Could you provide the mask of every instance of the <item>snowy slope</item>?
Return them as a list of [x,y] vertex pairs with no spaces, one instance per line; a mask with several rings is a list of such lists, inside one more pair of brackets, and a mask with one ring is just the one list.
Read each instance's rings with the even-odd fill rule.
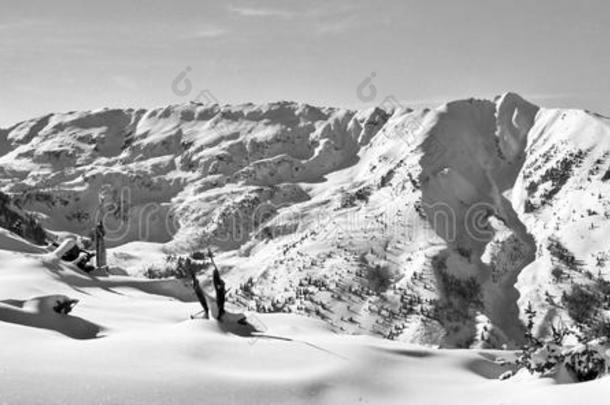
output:
[[[607,380],[600,380],[583,384],[556,385],[552,379],[537,380],[532,377],[500,381],[496,378],[508,368],[493,361],[499,356],[510,357],[510,352],[436,350],[370,337],[333,334],[324,323],[293,315],[279,314],[249,314],[248,319],[264,332],[262,336],[250,334],[228,323],[218,323],[214,320],[188,319],[188,315],[197,311],[197,304],[180,300],[178,285],[165,290],[158,281],[116,276],[95,278],[84,275],[71,265],[60,262],[51,254],[28,254],[8,251],[0,248],[0,359],[0,402],[7,404],[68,404],[97,403],[102,404],[233,403],[288,403],[404,403],[405,397],[417,404],[433,404],[448,401],[458,404],[488,404],[500,397],[505,404],[536,404],[544,400],[561,403],[579,400],[591,401],[608,395]],[[81,300],[70,315],[59,315],[51,309],[55,302],[65,297]]]
[[538,310],[540,333],[548,333],[549,324],[573,324],[574,318],[562,296],[583,285],[590,294],[587,298],[595,306],[599,306],[603,315],[608,310],[606,302],[609,290],[604,287],[610,278],[607,260],[610,253],[607,242],[610,235],[609,186],[610,120],[592,113],[576,110],[545,110],[540,113],[530,133],[526,150],[526,161],[515,185],[512,202],[524,224],[535,240],[536,250],[535,260],[524,269],[517,284],[520,293],[519,304],[523,308],[531,301]]
[[[24,209],[32,212],[51,233],[71,232],[87,236],[98,217],[99,194],[103,196],[113,274],[142,275],[150,266],[163,266],[165,254],[184,254],[210,246],[219,251],[218,261],[231,288],[229,300],[240,307],[261,312],[289,312],[321,319],[335,331],[376,335],[407,342],[447,347],[515,347],[523,341],[523,309],[530,301],[536,310],[540,334],[546,333],[551,320],[574,323],[560,297],[577,283],[601,290],[599,278],[606,279],[606,179],[609,131],[607,119],[586,112],[541,109],[509,92],[494,100],[459,100],[433,110],[355,111],[284,102],[261,105],[228,106],[191,104],[148,110],[108,110],[54,114],[21,123],[0,133],[0,187]],[[562,266],[562,276],[555,281],[550,271]],[[550,304],[546,292],[556,299]]]

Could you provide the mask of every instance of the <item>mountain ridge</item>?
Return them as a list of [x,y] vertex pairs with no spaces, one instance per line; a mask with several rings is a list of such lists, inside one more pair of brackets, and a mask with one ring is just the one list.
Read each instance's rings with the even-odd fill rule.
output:
[[[592,199],[576,207],[573,196],[579,186],[572,179],[590,179],[588,188],[606,196],[606,185],[602,179],[610,149],[607,139],[610,129],[604,119],[578,110],[552,110],[537,107],[514,93],[506,93],[492,100],[460,99],[430,110],[372,108],[360,111],[287,102],[230,106],[187,104],[147,110],[104,110],[48,116],[20,123],[0,133],[0,146],[10,144],[10,150],[0,153],[0,190],[11,194],[20,205],[38,217],[51,234],[75,233],[86,237],[98,217],[99,193],[103,195],[106,207],[103,218],[109,229],[110,264],[131,274],[143,274],[148,266],[163,265],[164,254],[183,254],[211,245],[220,251],[219,259],[234,290],[229,299],[256,311],[293,312],[323,319],[337,330],[353,333],[373,333],[399,340],[451,347],[519,345],[523,334],[523,308],[533,301],[541,334],[549,333],[549,319],[573,324],[569,309],[560,303],[549,304],[545,291],[558,297],[570,290],[570,280],[593,285],[582,270],[563,269],[571,278],[553,282],[550,238],[557,238],[585,264],[606,273],[588,257],[609,254],[596,243],[594,252],[572,242],[572,236],[546,231],[539,218],[555,217],[554,206],[577,211],[596,210],[599,227],[605,230],[605,215]],[[145,241],[158,247],[136,267],[138,252],[126,261],[126,253]],[[596,142],[580,138],[585,127]],[[243,289],[252,279],[255,288]],[[585,230],[578,228],[576,234],[585,237]],[[566,145],[565,152],[552,145]],[[566,163],[576,157],[579,164]]]

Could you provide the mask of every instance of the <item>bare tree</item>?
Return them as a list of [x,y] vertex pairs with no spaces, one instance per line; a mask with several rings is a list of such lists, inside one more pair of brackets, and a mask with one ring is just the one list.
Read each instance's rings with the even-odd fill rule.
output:
[[200,303],[203,308],[203,313],[205,318],[209,318],[209,309],[205,297],[204,293],[197,277],[198,268],[192,260],[188,259],[185,265],[192,282],[192,286],[197,297]]
[[226,309],[224,309],[226,292],[225,283],[220,276],[219,270],[214,261],[212,251],[208,248],[208,255],[213,266],[214,266],[213,277],[213,282],[216,294],[216,298],[218,309],[218,313],[217,320],[221,321]]

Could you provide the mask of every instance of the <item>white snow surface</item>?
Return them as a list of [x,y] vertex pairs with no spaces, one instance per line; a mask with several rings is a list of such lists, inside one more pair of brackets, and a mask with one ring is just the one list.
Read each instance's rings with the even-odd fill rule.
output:
[[[177,299],[170,289],[159,288],[159,282],[117,277],[95,278],[83,274],[71,265],[45,255],[0,250],[0,293],[4,298],[0,304],[0,401],[4,404],[118,404],[263,403],[372,403],[404,403],[433,404],[448,401],[458,404],[487,404],[499,401],[508,404],[534,404],[544,400],[559,403],[600,398],[608,394],[607,381],[603,380],[582,384],[556,385],[552,379],[524,378],[505,381],[496,378],[508,369],[495,363],[494,358],[508,354],[487,350],[455,350],[433,349],[371,337],[334,334],[323,322],[289,314],[247,314],[249,320],[263,331],[262,336],[242,334],[229,319],[220,324],[216,320],[189,319],[188,314],[198,311],[198,304]],[[51,308],[57,301],[68,297],[81,300],[69,315],[56,314]]]
[[[88,237],[99,216],[99,195],[103,196],[107,229],[109,275],[83,273],[72,264],[60,261],[50,248],[35,245],[0,227],[0,403],[405,403],[523,403],[592,401],[610,393],[606,378],[582,384],[558,384],[559,380],[522,377],[497,381],[507,369],[493,359],[513,355],[500,347],[517,348],[523,341],[524,308],[530,303],[536,311],[536,335],[547,336],[551,324],[575,324],[559,300],[575,284],[592,285],[591,273],[609,281],[609,194],[610,120],[587,111],[540,109],[511,92],[492,100],[453,101],[433,110],[354,111],[286,102],[232,106],[189,104],[149,110],[106,110],[53,114],[23,122],[0,132],[0,188],[59,240],[68,235]],[[189,286],[175,279],[149,280],[142,277],[148,268],[163,266],[168,254],[187,254],[212,247],[229,289],[230,315],[225,323],[188,317],[199,309]],[[71,314],[59,315],[51,307],[67,297],[80,300]],[[255,333],[234,321],[243,314],[261,333]],[[557,255],[557,241],[575,260],[568,263]],[[551,270],[559,266],[566,278],[554,279]]]

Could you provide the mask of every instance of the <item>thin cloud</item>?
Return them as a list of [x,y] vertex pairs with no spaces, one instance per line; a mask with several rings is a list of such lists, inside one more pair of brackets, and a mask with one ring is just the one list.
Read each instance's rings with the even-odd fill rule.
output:
[[[341,35],[352,31],[357,28],[361,29],[375,24],[377,23],[370,19],[364,18],[352,8],[339,8],[341,9],[330,10],[321,18],[317,17],[314,26],[314,32],[318,35],[322,36],[327,35]],[[313,11],[314,13],[321,10]]]
[[319,35],[338,35],[343,34],[351,30],[356,24],[348,18],[347,20],[337,21],[330,21],[323,23],[319,23],[315,28],[315,33]]
[[34,19],[23,19],[21,20],[5,22],[0,22],[0,31],[9,30],[21,29],[25,29],[30,28],[35,25],[43,25],[48,23],[44,20]]
[[182,39],[208,39],[219,38],[227,35],[229,32],[225,29],[217,27],[208,27],[206,28],[198,29],[191,32],[187,34],[181,36]]
[[256,8],[237,6],[229,6],[228,10],[233,13],[243,17],[266,18],[264,17],[291,19],[296,15],[294,13],[289,11],[280,9],[264,8]]

